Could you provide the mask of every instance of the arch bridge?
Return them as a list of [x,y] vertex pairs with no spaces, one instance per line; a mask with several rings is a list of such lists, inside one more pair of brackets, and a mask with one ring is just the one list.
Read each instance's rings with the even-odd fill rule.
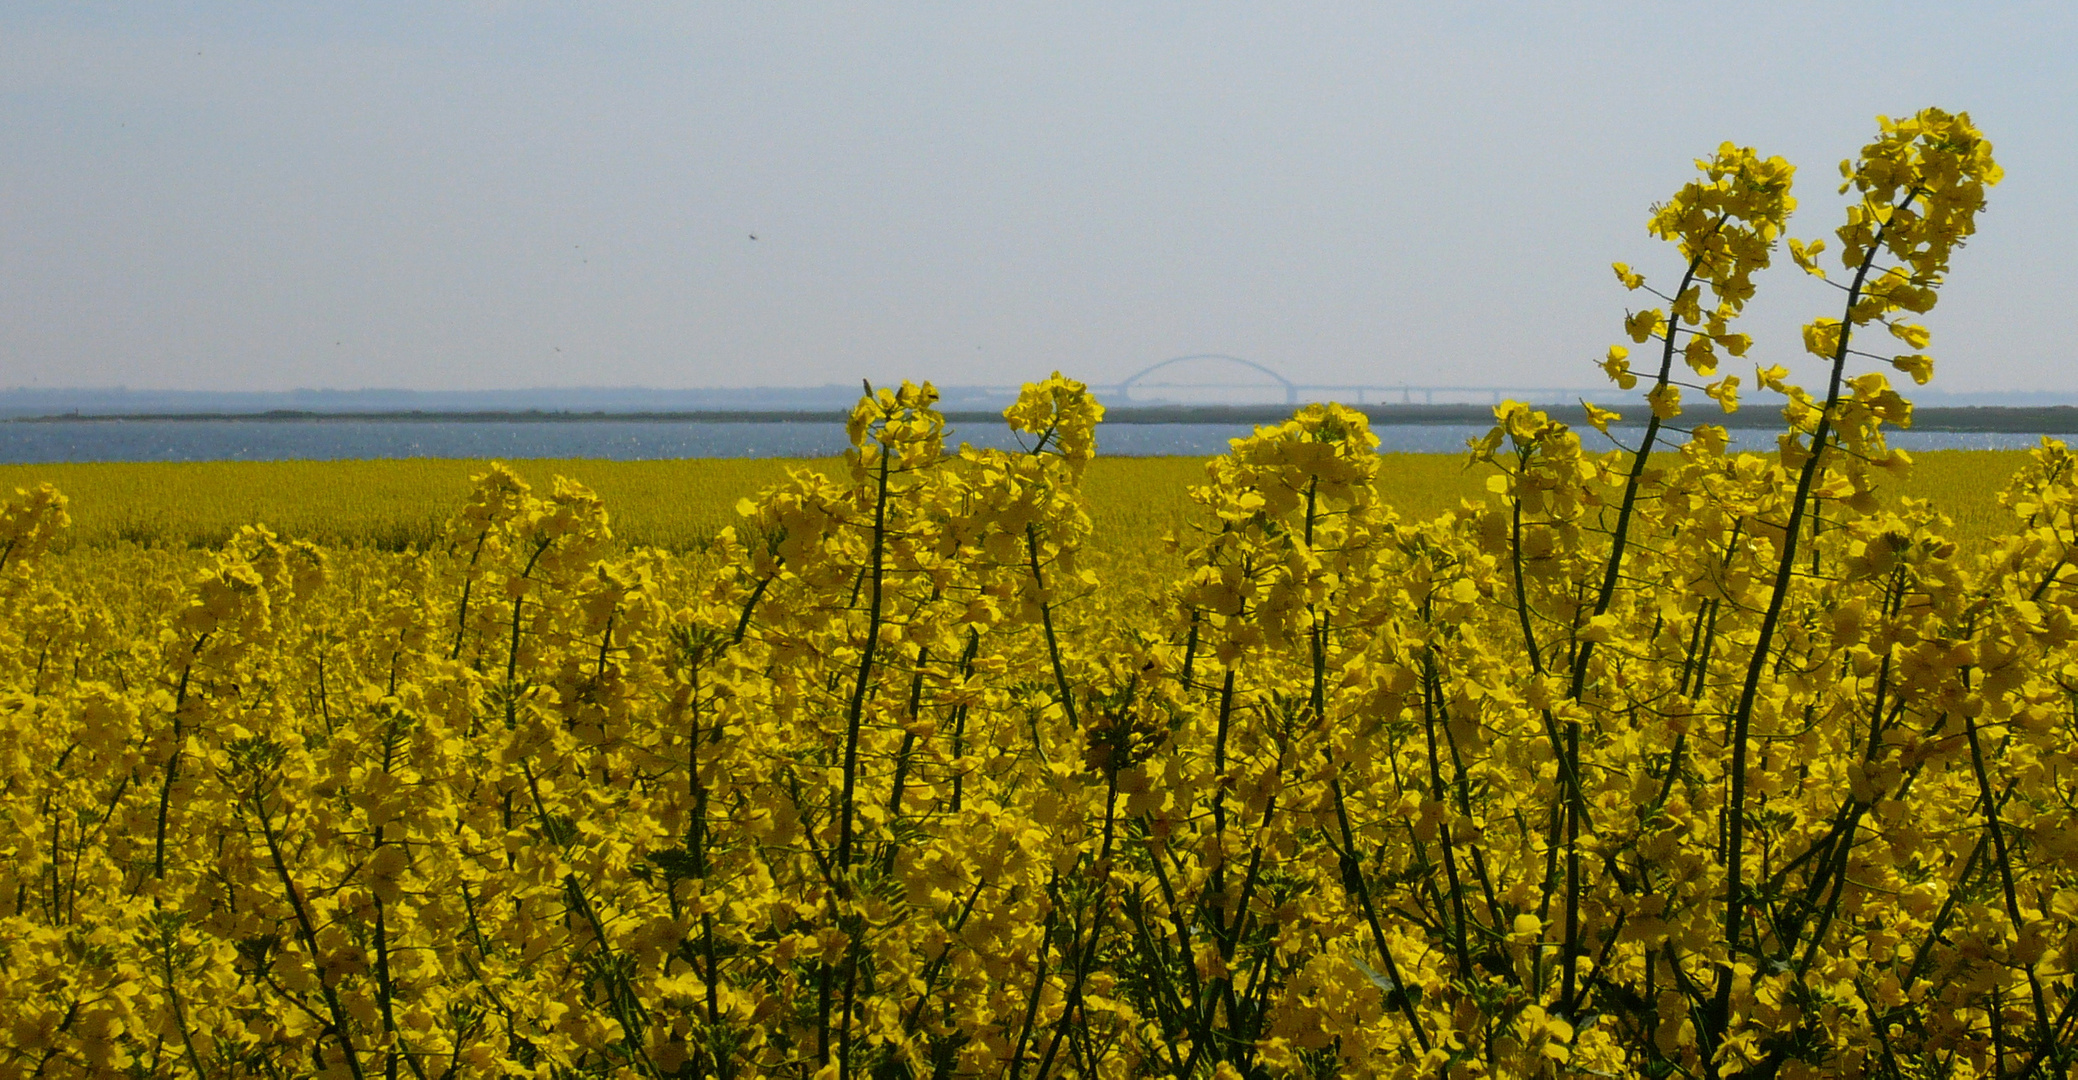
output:
[[1486,397],[1496,404],[1507,398],[1543,402],[1569,401],[1591,391],[1576,387],[1508,387],[1459,385],[1367,384],[1299,384],[1263,363],[1227,354],[1207,353],[1173,357],[1143,367],[1116,383],[1101,387],[1116,395],[1115,400],[1120,405],[1131,404],[1134,389],[1170,388],[1199,390],[1266,389],[1262,382],[1237,382],[1229,381],[1177,383],[1148,381],[1149,376],[1177,365],[1195,365],[1209,362],[1226,366],[1234,366],[1266,376],[1273,387],[1282,391],[1287,405],[1326,395],[1340,395],[1351,404],[1388,403],[1397,398],[1400,403],[1435,403],[1437,395]]
[[1199,383],[1179,384],[1145,383],[1147,377],[1157,372],[1175,365],[1214,361],[1241,366],[1267,376],[1283,388],[1287,404],[1298,404],[1300,386],[1268,366],[1242,358],[1224,354],[1193,354],[1163,360],[1140,369],[1113,386],[1121,403],[1130,401],[1131,390],[1137,385],[1156,386],[1172,386],[1214,389],[1255,388],[1261,384],[1253,383]]

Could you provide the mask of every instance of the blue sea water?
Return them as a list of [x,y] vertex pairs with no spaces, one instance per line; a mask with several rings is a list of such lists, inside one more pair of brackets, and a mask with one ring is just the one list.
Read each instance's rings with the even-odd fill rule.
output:
[[[671,421],[395,421],[299,420],[91,420],[0,423],[0,463],[245,460],[322,460],[426,457],[487,459],[562,458],[637,460],[709,457],[813,457],[840,454],[847,445],[842,424],[819,422],[758,423]],[[1100,453],[1111,456],[1209,456],[1225,452],[1229,440],[1249,433],[1251,425],[1237,424],[1108,424],[1099,429]],[[1376,428],[1382,452],[1455,453],[1487,429],[1466,425],[1382,425]],[[2039,436],[2002,433],[1896,432],[1889,442],[1906,450],[2027,448],[2036,444]],[[1014,437],[998,425],[966,425],[951,430],[948,441],[1015,449]],[[1731,433],[1735,449],[1773,449],[1773,431],[1737,429]]]

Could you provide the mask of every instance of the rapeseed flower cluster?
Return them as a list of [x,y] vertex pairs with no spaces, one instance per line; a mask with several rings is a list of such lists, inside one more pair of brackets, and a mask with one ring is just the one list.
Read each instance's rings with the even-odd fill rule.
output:
[[1401,519],[1378,488],[1377,442],[1361,412],[1316,404],[1234,443],[1191,492],[1196,516],[1169,538],[1181,572],[1154,593],[1120,594],[1092,570],[1082,482],[1104,411],[1084,385],[1055,374],[1005,412],[1022,451],[951,447],[930,385],[869,390],[852,415],[842,472],[799,471],[740,506],[740,522],[698,554],[618,548],[602,501],[568,480],[541,491],[494,465],[425,551],[328,550],[250,527],[199,562],[166,552],[111,552],[71,574],[45,556],[66,515],[56,491],[18,492],[0,525],[0,1076],[1396,1077],[2073,1075],[2078,1049],[2078,456],[2048,441],[2006,491],[2013,530],[1983,550],[1963,550],[1924,503],[1883,510],[1874,485],[1909,462],[1881,442],[1910,412],[1880,380],[1848,372],[1852,329],[1926,309],[1997,168],[1966,117],[1930,112],[1893,124],[1848,173],[1861,201],[1840,235],[1856,271],[1838,322],[1811,332],[1831,370],[1824,396],[1791,388],[1779,453],[1734,455],[1711,424],[1653,457],[1673,420],[1674,354],[1696,374],[1748,344],[1729,330],[1790,209],[1788,166],[1728,146],[1652,220],[1688,267],[1666,307],[1641,323],[1663,346],[1642,444],[1597,451],[1550,415],[1510,402],[1474,447],[1490,496],[1425,522]]

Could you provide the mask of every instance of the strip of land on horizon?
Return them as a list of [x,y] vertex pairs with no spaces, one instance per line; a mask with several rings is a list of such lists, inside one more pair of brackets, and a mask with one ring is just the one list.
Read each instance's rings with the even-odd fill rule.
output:
[[[745,423],[842,423],[849,414],[843,410],[762,410],[578,411],[530,410],[389,410],[343,411],[292,410],[197,412],[71,413],[10,418],[10,423],[224,422],[433,422],[456,423],[574,422]],[[2078,406],[1935,406],[1915,408],[1910,426],[1913,431],[2049,434],[2078,432]],[[1107,409],[1105,422],[1115,424],[1265,424],[1287,420],[1298,406],[1269,404],[1122,406]],[[1494,421],[1492,406],[1477,404],[1363,404],[1347,406],[1365,414],[1374,425],[1484,425]],[[1692,409],[1682,413],[1682,422],[1748,429],[1781,427],[1780,409],[1755,404],[1728,415],[1713,409]],[[1000,410],[948,409],[945,418],[958,424],[1000,420]],[[1561,421],[1584,427],[1585,412],[1577,405],[1538,405]],[[1641,426],[1648,412],[1643,406],[1623,411],[1621,426]]]

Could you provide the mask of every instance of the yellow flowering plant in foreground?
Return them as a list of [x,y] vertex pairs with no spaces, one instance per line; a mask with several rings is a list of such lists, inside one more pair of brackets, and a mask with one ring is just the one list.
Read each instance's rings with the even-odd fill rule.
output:
[[[951,446],[930,385],[867,390],[841,470],[795,469],[699,551],[618,548],[602,501],[569,480],[542,491],[496,465],[424,549],[324,548],[248,527],[207,557],[113,548],[62,571],[45,553],[67,523],[62,495],[25,491],[0,521],[0,1076],[448,1077],[2066,1076],[2078,1074],[2078,508],[2071,451],[2046,442],[2007,489],[2012,530],[1978,550],[1958,546],[1923,502],[1885,509],[1875,492],[1910,462],[1881,439],[1911,408],[1863,358],[1926,375],[1924,313],[1998,170],[1969,118],[1931,110],[1893,123],[1849,166],[1841,307],[1804,335],[1828,374],[1821,394],[1762,367],[1756,382],[1788,399],[1777,453],[1729,454],[1723,428],[1685,422],[1680,390],[1752,344],[1732,329],[1793,208],[1788,164],[1727,145],[1651,221],[1685,266],[1662,306],[1627,318],[1633,344],[1657,343],[1641,443],[1597,450],[1542,412],[1508,403],[1475,448],[1491,497],[1426,520],[1405,520],[1379,495],[1377,441],[1357,411],[1312,404],[1207,464],[1158,586],[1123,589],[1098,574],[1084,489],[1103,407],[1059,374],[1028,387],[1006,415],[1021,452]],[[1729,410],[1738,384],[1725,375],[1699,388]],[[1639,381],[1618,348],[1604,364],[1621,388]],[[1876,325],[1914,352],[1866,352]],[[1814,272],[1822,245],[1791,241],[1792,258]]]

